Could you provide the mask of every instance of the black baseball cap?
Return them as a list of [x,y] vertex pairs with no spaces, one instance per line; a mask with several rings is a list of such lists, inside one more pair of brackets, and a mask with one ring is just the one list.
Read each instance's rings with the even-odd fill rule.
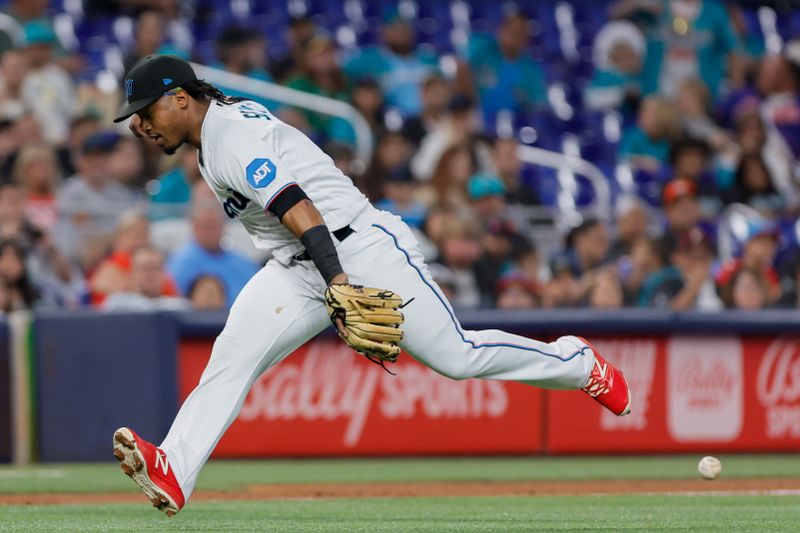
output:
[[121,122],[154,102],[166,92],[189,82],[197,80],[196,75],[188,62],[176,56],[170,55],[151,55],[145,57],[136,63],[127,74],[125,78],[125,88],[127,103],[113,122]]

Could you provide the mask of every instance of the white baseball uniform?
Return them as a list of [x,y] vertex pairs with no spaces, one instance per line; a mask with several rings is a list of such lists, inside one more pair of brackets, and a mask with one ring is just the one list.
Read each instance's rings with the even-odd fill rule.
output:
[[415,299],[405,310],[403,350],[441,374],[456,379],[475,377],[516,381],[547,388],[578,389],[584,385],[595,362],[591,348],[574,336],[565,336],[549,344],[496,330],[464,331],[444,295],[432,279],[413,233],[397,216],[375,209],[322,151],[302,133],[277,119],[259,104],[249,101],[227,104],[211,102],[202,126],[200,168],[204,179],[215,192],[228,217],[240,219],[259,248],[269,250],[273,257],[245,286],[232,306],[225,327],[215,342],[209,362],[198,385],[183,404],[161,448],[165,451],[186,499],[190,496],[200,470],[220,438],[236,417],[249,390],[256,378],[331,324],[324,303],[325,282],[311,261],[295,259],[303,245],[267,210],[272,200],[285,188],[299,185],[320,213],[331,232],[350,226],[354,232],[341,241],[332,236],[342,266],[351,283],[393,290],[405,300]]

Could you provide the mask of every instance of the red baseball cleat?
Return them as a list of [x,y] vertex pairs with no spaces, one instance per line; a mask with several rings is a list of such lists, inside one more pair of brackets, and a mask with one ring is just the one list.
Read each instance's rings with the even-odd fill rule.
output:
[[130,429],[125,426],[115,431],[113,441],[114,455],[120,462],[120,469],[140,486],[155,508],[159,509],[171,517],[181,510],[185,503],[185,498],[170,466],[165,452],[159,448],[141,438]]
[[602,358],[597,350],[583,337],[579,338],[591,348],[595,358],[594,366],[582,390],[616,415],[622,416],[630,413],[631,397],[628,384],[622,372]]

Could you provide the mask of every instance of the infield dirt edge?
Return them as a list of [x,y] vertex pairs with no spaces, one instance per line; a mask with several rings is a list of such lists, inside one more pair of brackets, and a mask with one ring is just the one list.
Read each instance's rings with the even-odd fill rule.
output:
[[[198,491],[192,496],[191,501],[234,500],[331,499],[472,496],[537,496],[560,495],[627,494],[651,493],[655,494],[732,493],[767,494],[777,492],[800,493],[800,478],[739,478],[710,481],[699,479],[680,480],[651,479],[643,480],[531,481],[508,482],[504,481],[470,481],[379,483],[335,483],[263,484],[247,485],[240,490],[228,491]],[[141,496],[132,492],[104,493],[46,493],[0,494],[0,505],[49,505],[115,503],[145,503]]]

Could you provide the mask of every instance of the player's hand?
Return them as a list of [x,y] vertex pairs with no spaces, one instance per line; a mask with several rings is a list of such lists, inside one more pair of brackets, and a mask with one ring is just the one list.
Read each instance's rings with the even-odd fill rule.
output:
[[140,138],[146,136],[142,127],[142,120],[137,114],[133,114],[129,123],[129,128],[135,136]]
[[[333,322],[337,330],[339,337],[346,340],[347,332],[345,326],[344,319],[338,318],[333,318]],[[345,273],[341,273],[333,277],[329,285],[338,284],[347,284],[349,280]]]

